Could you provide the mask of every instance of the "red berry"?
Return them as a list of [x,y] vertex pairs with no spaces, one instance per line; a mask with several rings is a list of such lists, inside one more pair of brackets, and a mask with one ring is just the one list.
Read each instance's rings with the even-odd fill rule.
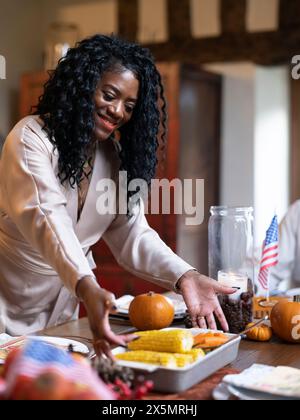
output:
[[148,393],[148,389],[144,386],[139,386],[136,390],[135,394],[137,399],[139,399],[146,395]]
[[145,381],[144,385],[148,390],[149,391],[153,389],[154,385],[153,381],[147,380],[149,381]]

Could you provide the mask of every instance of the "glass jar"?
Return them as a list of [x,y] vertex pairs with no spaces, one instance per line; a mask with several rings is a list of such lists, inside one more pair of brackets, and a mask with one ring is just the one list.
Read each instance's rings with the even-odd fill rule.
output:
[[59,60],[65,56],[69,48],[74,47],[79,37],[79,31],[77,25],[74,24],[62,23],[57,22],[50,25],[47,33],[45,53],[45,70],[51,70],[55,69]]
[[210,211],[211,215],[209,222],[209,273],[210,277],[217,280],[222,284],[226,286],[237,288],[237,292],[232,295],[220,295],[219,300],[224,313],[229,325],[230,333],[239,333],[245,329],[248,323],[252,322],[253,318],[253,299],[254,293],[253,286],[254,272],[253,249],[253,208],[243,207],[235,208],[224,207],[212,207]]

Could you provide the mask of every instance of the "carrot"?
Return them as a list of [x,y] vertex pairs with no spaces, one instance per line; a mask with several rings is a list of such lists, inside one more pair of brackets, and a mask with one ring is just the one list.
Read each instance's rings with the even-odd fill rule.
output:
[[228,341],[228,337],[225,335],[221,333],[202,333],[194,337],[194,346],[200,347],[201,348],[216,347],[220,345],[224,344]]

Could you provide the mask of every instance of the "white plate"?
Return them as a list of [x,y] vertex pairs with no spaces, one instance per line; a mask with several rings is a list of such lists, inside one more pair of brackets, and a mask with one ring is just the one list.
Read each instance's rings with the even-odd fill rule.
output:
[[[15,338],[4,345],[0,346],[0,350],[4,350],[8,348],[21,347],[25,344],[26,341],[30,339],[42,341],[46,342],[64,350],[68,350],[69,345],[72,345],[75,352],[79,352],[84,354],[88,354],[89,350],[87,346],[82,343],[77,341],[59,337],[33,336],[29,336],[27,337],[23,337],[19,340]],[[5,360],[4,358],[1,358],[1,351],[0,354],[0,364],[4,364]]]
[[58,337],[34,336],[33,335],[32,339],[43,341],[65,350],[67,350],[70,345],[74,346],[73,347],[74,352],[78,352],[80,353],[86,354],[90,353],[88,347],[84,344],[78,341],[65,338]]
[[291,289],[286,292],[286,295],[290,297],[299,296],[300,296],[300,288],[293,288],[295,289]]
[[213,391],[213,396],[214,400],[221,401],[229,401],[232,396],[232,395],[228,389],[228,386],[224,383],[220,383]]
[[272,393],[265,393],[257,391],[249,390],[244,388],[236,387],[238,386],[227,385],[228,391],[233,395],[241,400],[254,401],[264,400],[265,401],[272,401],[281,400],[286,401],[291,400],[295,400],[295,398],[291,398],[270,394]]
[[[117,315],[121,315],[123,317],[128,317],[128,312],[131,301],[135,298],[131,295],[125,295],[120,298],[116,300],[117,311],[116,313]],[[186,306],[184,302],[182,301],[173,299],[169,296],[164,296],[167,298],[173,303],[175,312],[174,317],[174,319],[181,319],[185,317],[186,313]]]

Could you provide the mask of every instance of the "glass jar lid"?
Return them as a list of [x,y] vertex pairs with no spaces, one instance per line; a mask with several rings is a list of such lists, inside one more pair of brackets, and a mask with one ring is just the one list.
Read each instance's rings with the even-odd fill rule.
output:
[[210,209],[211,216],[212,215],[228,216],[237,215],[248,214],[252,214],[254,210],[253,207],[239,207],[219,206],[212,206]]

